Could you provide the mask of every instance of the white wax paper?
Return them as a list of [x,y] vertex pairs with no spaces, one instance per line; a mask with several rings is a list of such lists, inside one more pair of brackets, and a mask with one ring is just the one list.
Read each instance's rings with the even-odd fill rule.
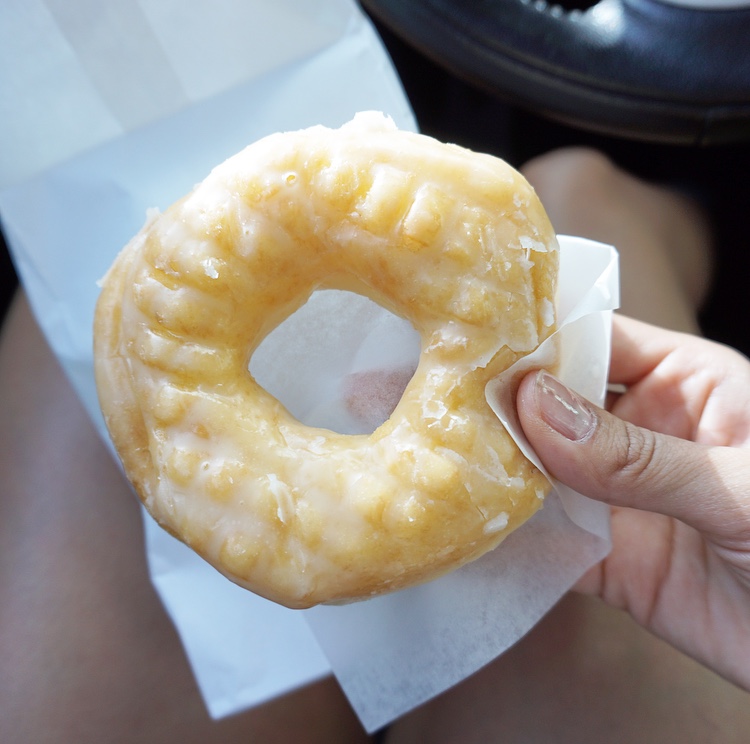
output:
[[[347,696],[367,729],[374,731],[478,670],[520,639],[540,619],[588,568],[602,559],[610,551],[608,508],[558,484],[541,511],[490,553],[479,560],[429,584],[363,602],[340,607],[316,607],[304,613]],[[373,371],[414,367],[418,352],[409,324],[372,305],[370,317],[363,312],[361,298],[344,293],[325,295],[315,299],[274,332],[273,350],[250,365],[257,378],[285,402],[288,391],[299,396],[308,384],[316,391],[322,388],[316,377],[326,366],[327,425],[342,432],[351,423],[345,397],[349,375],[362,373],[362,358]],[[514,408],[515,383],[524,370],[556,363],[556,373],[572,387],[599,404],[604,400],[610,351],[611,313],[618,303],[618,258],[614,248],[579,238],[561,236],[560,292],[556,301],[560,330],[535,352],[519,362],[488,386],[488,399],[519,445],[539,464],[523,437]],[[314,334],[316,324],[325,329],[329,322],[340,325],[350,316],[354,323],[348,331],[336,328],[337,343],[326,344],[326,333]],[[321,414],[313,397],[295,411],[307,423],[319,422]],[[304,379],[274,375],[305,356]],[[388,349],[389,363],[368,351],[377,347]],[[391,348],[398,342],[402,355]]]
[[[384,111],[403,129],[415,129],[415,121],[396,74],[372,26],[352,0],[193,0],[188,4],[165,0],[3,0],[0,4],[0,214],[5,235],[31,305],[52,348],[105,441],[110,445],[98,406],[93,375],[92,326],[99,281],[125,243],[139,230],[150,207],[164,208],[191,189],[215,165],[267,133],[321,124],[339,126],[365,108]],[[145,524],[150,559],[155,584],[180,633],[211,715],[219,716],[253,705],[331,672],[330,666],[301,615],[253,598],[189,555],[187,574],[179,562],[187,549],[169,539],[146,517]]]
[[[465,678],[498,656],[528,632],[586,570],[610,551],[608,508],[556,483],[542,510],[492,552],[472,564],[428,584],[356,604],[299,611],[287,610],[234,586],[148,519],[147,533],[154,578],[184,640],[209,706],[217,716],[264,700],[276,674],[289,673],[288,681],[301,684],[332,669],[364,726],[372,732]],[[415,369],[419,353],[418,335],[409,324],[360,295],[324,289],[267,337],[253,356],[250,367],[257,380],[305,423],[348,433],[366,433],[379,423],[355,417],[347,400],[350,377],[370,371],[379,374]],[[554,362],[559,377],[597,404],[604,400],[610,348],[611,312],[618,304],[618,261],[614,248],[576,237],[560,236],[561,253],[560,284],[557,306],[560,327],[555,336],[488,386],[488,400],[526,453],[540,466],[524,439],[514,408],[515,383],[523,371]],[[290,645],[290,653],[267,650],[266,634],[279,629]]]
[[[43,331],[100,432],[108,443],[96,399],[91,352],[91,329],[98,281],[123,245],[140,228],[148,207],[165,207],[186,192],[216,164],[266,133],[321,123],[337,127],[364,108],[386,111],[402,129],[416,126],[387,56],[367,20],[351,0],[194,0],[188,7],[170,0],[5,0],[0,6],[0,164],[0,216],[21,278]],[[492,554],[458,572],[423,587],[361,604],[299,612],[284,609],[234,586],[145,517],[149,559],[154,583],[178,629],[211,715],[220,716],[254,705],[334,671],[367,729],[374,730],[471,673],[523,635],[585,569],[608,551],[606,512],[574,493],[550,497],[543,510]],[[337,376],[325,367],[305,393],[276,390],[305,419],[356,431],[374,424],[351,416],[340,396],[352,376],[374,369],[408,370],[417,347],[411,328],[356,299],[349,315],[358,325],[336,337],[341,355]],[[583,373],[577,388],[595,400],[603,389],[608,355],[609,311],[616,303],[616,262],[610,250],[575,239],[561,242],[583,246],[582,273],[571,271],[584,320],[569,325],[568,334],[584,341],[579,352],[566,339],[563,351]],[[283,376],[263,369],[263,359],[282,361],[274,348],[288,347],[276,337],[256,355],[257,372],[272,389]],[[315,300],[340,316],[340,298]],[[306,377],[316,368],[311,358],[305,363]],[[538,562],[540,543],[550,560]]]

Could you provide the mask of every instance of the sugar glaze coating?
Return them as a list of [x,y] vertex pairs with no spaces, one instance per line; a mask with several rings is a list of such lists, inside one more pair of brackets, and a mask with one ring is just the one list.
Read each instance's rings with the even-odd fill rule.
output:
[[[264,597],[294,608],[366,598],[431,579],[485,553],[538,510],[549,485],[523,456],[485,401],[485,384],[553,333],[558,250],[554,232],[536,195],[520,174],[501,160],[395,128],[388,118],[367,112],[336,130],[320,127],[268,136],[221,164],[198,187],[159,216],[154,214],[118,257],[103,282],[95,320],[96,375],[102,411],[127,476],[154,519],[235,582]],[[370,435],[343,435],[301,424],[248,373],[249,358],[262,339],[320,288],[340,288],[364,294],[412,323],[422,338],[419,366],[391,417]]]

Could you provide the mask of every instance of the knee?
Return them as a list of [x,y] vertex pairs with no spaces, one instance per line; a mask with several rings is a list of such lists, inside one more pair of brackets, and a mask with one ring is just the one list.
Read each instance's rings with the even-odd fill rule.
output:
[[585,147],[567,147],[554,150],[536,157],[524,164],[520,170],[540,195],[542,199],[555,193],[568,192],[572,189],[578,190],[585,188],[595,194],[600,193],[603,187],[607,187],[614,181],[620,170],[607,155],[596,149]]

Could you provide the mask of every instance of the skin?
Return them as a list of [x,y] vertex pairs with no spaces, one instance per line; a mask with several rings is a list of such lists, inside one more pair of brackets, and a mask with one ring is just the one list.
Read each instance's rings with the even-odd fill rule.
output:
[[[743,742],[750,727],[750,695],[741,687],[748,665],[741,622],[748,617],[741,577],[710,537],[680,523],[680,511],[664,517],[648,483],[661,484],[661,501],[675,504],[674,482],[686,484],[696,473],[695,451],[682,449],[717,444],[742,446],[748,413],[746,385],[747,365],[736,353],[698,339],[697,311],[710,287],[713,244],[700,207],[683,195],[643,182],[620,170],[600,152],[568,148],[539,157],[522,169],[540,196],[558,233],[579,235],[615,245],[620,255],[622,312],[683,333],[675,333],[617,318],[614,338],[613,381],[629,385],[626,395],[610,401],[615,414],[673,434],[659,450],[680,465],[671,469],[649,466],[653,434],[640,428],[642,447],[631,445],[622,419],[597,411],[595,433],[573,443],[542,418],[538,379],[533,372],[520,388],[518,409],[529,439],[552,474],[592,498],[632,500],[613,510],[614,550],[522,640],[492,664],[392,727],[389,742],[600,742]],[[736,545],[748,535],[736,507],[720,510],[719,505],[733,502],[693,498],[694,509],[714,518],[713,530],[723,529],[726,545]],[[667,557],[680,555],[684,565],[678,573]],[[699,446],[678,440],[693,434],[703,438]],[[731,617],[720,620],[725,607],[732,607]],[[692,496],[706,496],[696,482]],[[722,630],[731,634],[719,650]],[[573,425],[556,407],[558,416],[569,427]],[[709,584],[715,576],[722,576],[719,586]],[[689,619],[683,600],[696,616]],[[669,548],[677,534],[679,547]],[[702,587],[715,604],[708,605]],[[723,475],[738,473],[731,466]]]
[[366,736],[333,679],[326,679],[253,710],[214,722],[207,713],[178,638],[148,578],[138,502],[99,438],[41,334],[22,295],[18,295],[0,336],[0,418],[2,422],[0,527],[0,741],[10,744],[39,743],[197,742],[362,742]]
[[[738,634],[721,608],[735,607],[747,617],[740,571],[747,529],[736,501],[741,476],[724,459],[728,444],[744,454],[740,389],[747,384],[716,371],[711,379],[693,346],[677,354],[687,340],[623,322],[616,334],[613,368],[629,388],[611,407],[620,419],[596,410],[594,432],[577,442],[559,434],[543,416],[535,376],[524,382],[518,405],[529,435],[550,469],[586,494],[618,499],[614,528],[615,549],[606,562],[581,580],[578,593],[570,593],[515,647],[471,678],[393,724],[383,737],[388,742],[618,742],[743,742],[750,727],[749,695],[734,684],[742,682],[741,645],[734,646],[737,663],[705,628],[722,620],[726,632]],[[0,522],[0,742],[160,742],[360,742],[368,740],[335,682],[330,678],[219,722],[208,717],[175,632],[148,580],[138,504],[93,429],[20,295],[0,335],[0,418],[2,422]],[[558,230],[612,242],[620,250],[624,280],[624,312],[685,331],[696,331],[695,309],[703,293],[710,251],[702,218],[684,198],[630,178],[597,153],[565,150],[530,163],[528,173]],[[673,436],[730,436],[738,439],[683,444],[629,450],[625,418],[640,426],[656,425],[666,414],[665,425]],[[708,446],[720,445],[721,474],[700,488],[682,474]],[[724,487],[721,511],[705,509],[700,494]],[[694,561],[699,570],[676,573],[677,556]],[[668,480],[673,476],[690,491],[678,500]],[[677,453],[675,460],[649,457],[648,452]],[[682,601],[692,601],[693,618],[686,618]],[[733,376],[740,366],[733,357],[725,363]],[[683,250],[693,258],[674,270]],[[648,502],[639,484],[651,484]],[[692,590],[679,576],[695,579]]]
[[695,337],[670,332],[621,317],[615,321],[611,381],[626,386],[626,392],[612,400],[609,414],[538,374],[528,375],[519,391],[518,408],[526,435],[552,473],[572,488],[612,505],[613,550],[609,556],[579,581],[578,588],[628,612],[636,622],[736,684],[750,691],[750,420],[750,361],[732,350]]
[[558,234],[575,235],[614,245],[620,255],[620,309],[623,314],[670,329],[699,334],[697,313],[711,286],[714,247],[709,226],[699,205],[683,194],[638,179],[618,168],[601,152],[584,148],[564,148],[538,157],[523,165],[522,172],[535,188]]

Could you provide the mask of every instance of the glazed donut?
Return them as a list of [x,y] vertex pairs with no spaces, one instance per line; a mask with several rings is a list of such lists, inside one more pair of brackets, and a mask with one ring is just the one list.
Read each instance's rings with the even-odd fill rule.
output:
[[[485,384],[553,333],[558,251],[555,234],[536,195],[521,175],[501,160],[398,129],[385,116],[365,112],[337,130],[320,127],[265,137],[219,166],[189,194],[160,215],[151,215],[143,229],[122,251],[103,280],[94,326],[96,376],[102,413],[125,472],[149,512],[165,528],[235,582],[264,597],[293,608],[358,600],[423,582],[482,555],[536,512],[548,490],[548,482],[520,452],[486,401]],[[321,287],[360,292],[411,323],[422,337],[419,364],[390,418],[369,435],[346,435],[302,424],[252,378],[248,362],[261,341]]]

